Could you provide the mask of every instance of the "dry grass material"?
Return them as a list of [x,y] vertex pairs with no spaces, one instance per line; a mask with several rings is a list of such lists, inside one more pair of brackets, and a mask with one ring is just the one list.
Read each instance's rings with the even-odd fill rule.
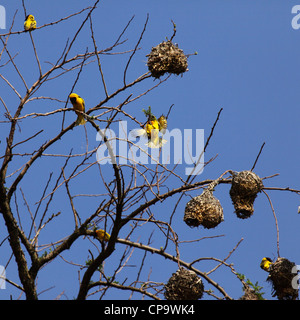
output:
[[297,273],[292,273],[292,268],[297,265],[285,258],[278,258],[271,266],[269,270],[269,275],[267,281],[271,282],[273,289],[273,297],[277,296],[278,300],[298,300],[298,289],[294,289],[292,285],[292,281],[296,274]]
[[258,193],[262,190],[263,186],[262,180],[254,173],[251,171],[243,171],[233,175],[232,184],[230,191],[230,196],[234,206],[237,217],[242,219],[249,218],[253,214],[254,210],[253,206],[255,198],[256,198]]
[[213,192],[207,189],[200,195],[195,197],[189,201],[186,205],[185,209],[184,220],[187,225],[191,227],[197,227],[201,225],[205,228],[209,229],[214,228],[220,223],[224,220],[223,209],[218,199],[213,196]]
[[153,77],[158,78],[167,73],[179,75],[187,71],[188,69],[187,57],[183,52],[183,50],[179,49],[177,45],[173,44],[171,40],[165,41],[156,46],[152,48],[151,53],[147,55],[148,58],[147,65],[150,72]]
[[200,277],[198,277],[196,273],[190,270],[180,267],[175,274],[174,272],[165,286],[165,291],[164,295],[167,300],[197,300],[202,298],[204,287],[203,283]]

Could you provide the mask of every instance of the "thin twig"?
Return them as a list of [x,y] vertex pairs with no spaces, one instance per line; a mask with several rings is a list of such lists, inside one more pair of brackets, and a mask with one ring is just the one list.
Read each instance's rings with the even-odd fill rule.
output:
[[262,145],[258,154],[252,167],[250,171],[253,171],[259,158],[265,144],[265,141]]
[[171,21],[173,25],[173,34],[170,39],[170,41],[172,41],[176,34],[177,29],[176,31],[176,25],[172,19]]
[[74,205],[73,198],[71,195],[69,188],[68,181],[65,176],[64,170],[62,167],[62,173],[65,181],[65,185],[66,189],[69,199],[73,214],[74,218],[75,225],[75,229],[79,228],[78,227],[78,219],[79,217]]
[[240,244],[240,243],[245,239],[241,238],[236,245],[229,253],[222,261],[222,263],[221,263],[208,272],[206,273],[209,274],[213,272],[221,266],[225,261],[229,259],[229,258],[238,247]]
[[127,70],[132,59],[137,50],[140,43],[142,39],[148,23],[149,18],[149,14],[147,14],[146,23],[145,21],[144,27],[139,38],[137,43],[132,53],[129,58],[127,63],[125,67],[123,79],[124,86],[126,86],[126,78]]
[[196,176],[193,176],[193,174],[197,167],[200,162],[203,155],[205,153],[209,143],[214,133],[215,128],[219,120],[221,113],[223,110],[223,108],[221,108],[218,113],[217,116],[217,117],[211,129],[211,131],[209,137],[208,137],[203,150],[199,156],[197,161],[194,166],[194,168],[188,177],[187,176],[186,183],[192,178],[191,182],[192,181],[193,181]]
[[38,66],[39,70],[40,78],[42,77],[42,71],[40,62],[38,56],[35,44],[33,39],[32,32],[33,31],[29,31],[29,33],[31,40],[34,51],[35,56]]
[[173,103],[170,107],[166,116],[166,119],[168,119],[170,113],[174,105]]
[[278,222],[275,212],[272,202],[268,194],[263,190],[262,190],[263,192],[266,196],[268,200],[271,207],[272,211],[275,221],[277,237],[277,253],[278,257],[280,257],[279,250],[279,229]]
[[93,27],[92,22],[92,18],[90,15],[90,25],[91,35],[93,42],[95,50],[95,53],[97,58],[99,71],[101,76],[102,82],[106,96],[107,97],[108,97],[108,93],[106,83],[105,81],[103,72],[101,64],[100,59],[98,52],[98,50],[96,42],[94,35]]

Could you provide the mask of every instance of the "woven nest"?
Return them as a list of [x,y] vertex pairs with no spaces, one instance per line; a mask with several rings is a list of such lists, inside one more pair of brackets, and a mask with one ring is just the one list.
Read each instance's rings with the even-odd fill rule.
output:
[[158,78],[166,73],[170,73],[178,75],[183,73],[187,71],[188,64],[187,62],[187,58],[181,49],[179,49],[177,45],[175,45],[170,41],[165,41],[156,46],[152,48],[151,53],[147,55],[148,58],[147,65],[150,72],[153,77]]
[[184,220],[187,225],[191,227],[197,227],[201,225],[205,228],[211,229],[215,227],[224,220],[223,209],[218,199],[214,198],[212,191],[207,189],[200,195],[195,197],[189,201],[186,205],[185,209]]
[[278,258],[271,266],[269,271],[269,275],[267,281],[272,282],[273,292],[273,297],[277,296],[278,300],[294,300],[298,299],[298,288],[293,288],[293,278],[297,275],[294,273],[292,273],[292,268],[296,266],[294,263],[285,258]]
[[164,295],[167,300],[197,300],[202,298],[204,287],[203,283],[200,277],[198,277],[196,273],[190,270],[180,267],[175,274],[174,272],[165,286],[165,291]]
[[255,174],[250,171],[243,171],[234,175],[232,181],[232,185],[230,191],[230,196],[234,206],[237,217],[243,219],[248,218],[252,215],[254,211],[253,207],[254,201],[258,193],[262,190],[263,186],[262,180]]

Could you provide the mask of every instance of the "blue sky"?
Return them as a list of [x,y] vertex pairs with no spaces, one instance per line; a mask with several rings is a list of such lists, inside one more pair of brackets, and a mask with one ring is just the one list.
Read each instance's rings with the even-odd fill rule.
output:
[[[206,139],[219,111],[223,107],[220,119],[205,155],[205,160],[216,157],[195,180],[215,179],[228,169],[239,171],[251,169],[261,145],[266,143],[254,171],[261,177],[270,176],[279,172],[279,176],[264,181],[265,186],[300,189],[299,150],[300,133],[299,82],[298,71],[300,67],[300,31],[292,28],[292,7],[300,3],[296,1],[239,1],[235,0],[177,1],[102,0],[93,14],[93,22],[98,49],[106,48],[114,42],[131,17],[135,17],[124,37],[129,40],[116,51],[130,50],[135,46],[149,13],[149,22],[141,44],[128,71],[127,80],[131,81],[147,71],[146,56],[154,46],[172,35],[171,19],[177,24],[177,32],[174,40],[187,55],[197,51],[198,55],[189,57],[189,71],[181,77],[172,76],[169,80],[142,98],[129,105],[127,111],[135,115],[141,121],[145,120],[141,109],[151,105],[154,113],[167,113],[170,106],[174,104],[168,123],[170,128],[189,129],[204,129]],[[236,218],[229,196],[229,185],[221,185],[216,188],[215,195],[220,201],[224,210],[225,221],[213,230],[191,229],[182,221],[186,200],[182,201],[175,212],[173,227],[182,241],[208,236],[225,235],[214,239],[208,239],[192,244],[180,244],[181,258],[187,261],[192,261],[200,257],[213,257],[224,259],[240,239],[244,239],[229,260],[238,272],[264,287],[265,297],[271,299],[271,287],[265,282],[267,274],[258,267],[262,256],[277,257],[275,224],[271,208],[265,195],[260,193],[255,202],[255,213],[250,219],[242,220]],[[296,212],[300,204],[299,196],[286,191],[268,191],[278,219],[280,238],[280,255],[300,264],[300,258],[298,249],[300,216]],[[73,36],[85,13],[60,24],[33,32],[43,71],[50,67],[47,61],[54,62],[59,56],[68,38]],[[71,299],[76,296],[78,288],[77,269],[59,259],[42,270],[38,280],[40,292],[51,287],[55,287],[39,295],[41,299],[53,299],[64,290],[64,298]],[[27,12],[35,15],[39,26],[59,19],[82,9],[84,2],[71,0],[45,2],[35,1],[26,1]],[[19,53],[14,60],[30,85],[37,79],[38,74],[29,34],[12,35],[9,41],[9,48],[13,54]],[[87,109],[94,106],[105,97],[96,64],[90,64],[84,70],[77,84],[75,91],[84,97]],[[62,167],[64,160],[54,160],[45,164],[38,159],[35,169],[21,185],[31,206],[41,198],[41,185],[31,181],[46,183],[51,171]],[[51,124],[47,118],[31,119],[22,122],[22,132],[16,133],[16,141],[20,141],[43,128],[46,132],[34,141],[41,144],[60,129],[60,117],[53,117]],[[102,65],[108,88],[111,93],[122,85],[122,76],[128,55],[103,56]],[[163,258],[148,254],[143,275],[146,279],[149,272],[152,281],[165,282],[177,268],[176,264],[168,263]],[[79,127],[48,151],[54,153],[84,152],[87,145],[83,127]],[[37,95],[51,96],[65,101],[74,81],[75,73],[48,83]],[[241,284],[225,267],[210,275],[236,299],[241,295]],[[22,6],[10,1],[0,1],[6,9],[7,29],[17,8],[18,10],[13,31],[22,30],[24,18]],[[49,232],[41,235],[41,241],[51,241],[51,231],[55,239],[65,237],[73,228],[62,217],[59,224],[49,224]],[[74,193],[103,193],[101,181],[84,180],[84,176],[71,186]],[[93,49],[88,26],[80,34],[70,54],[84,53],[87,47]],[[88,244],[81,242],[62,256],[78,263],[87,257]],[[56,102],[47,101],[29,102],[27,112],[48,112],[64,106]],[[129,264],[133,266],[121,271],[116,280],[121,283],[128,276],[136,273],[143,254],[136,249]],[[19,100],[1,80],[1,96],[14,111]],[[12,67],[8,66],[0,71],[15,84],[22,96],[26,92]],[[168,199],[165,203],[155,206],[152,210],[157,218],[173,210],[175,199]],[[149,227],[144,230],[140,227],[133,235],[132,240],[147,239],[153,229]],[[117,251],[108,259],[106,268],[117,265],[122,247],[117,244]],[[15,289],[8,285],[6,290],[0,290],[0,299],[19,296]],[[158,248],[164,244],[163,236],[156,229],[151,246]],[[105,298],[111,299],[127,298],[129,293],[112,290]],[[115,107],[128,95],[138,93],[133,89],[108,103]],[[196,266],[203,271],[209,271],[216,263],[201,262]],[[15,268],[11,262],[6,276],[19,283],[15,273]],[[95,131],[88,128],[88,138],[91,146],[96,143]],[[3,136],[9,128],[1,123],[1,156],[3,152],[4,141]],[[139,85],[138,90],[143,90],[157,83],[151,79]],[[69,203],[61,202],[58,210],[71,212]],[[0,255],[6,259],[9,253],[6,243],[0,249]],[[78,210],[85,218],[86,201],[78,204]],[[69,111],[66,121],[69,125],[76,118]],[[184,176],[184,165],[178,167],[178,172]],[[126,236],[126,228],[119,233],[121,238]],[[0,235],[4,232],[3,220],[0,225]],[[1,104],[1,121],[5,110]],[[94,2],[85,0],[85,7]],[[199,194],[199,190],[191,192],[192,196]],[[171,245],[169,253],[174,254],[174,249]],[[24,163],[22,157],[16,165]]]

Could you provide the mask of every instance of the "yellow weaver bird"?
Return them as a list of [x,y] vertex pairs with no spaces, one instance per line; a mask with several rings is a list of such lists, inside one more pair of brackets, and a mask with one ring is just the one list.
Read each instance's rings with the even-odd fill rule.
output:
[[151,116],[147,122],[145,126],[145,129],[148,140],[148,146],[151,148],[157,148],[162,146],[162,140],[159,136],[159,123],[156,118],[155,116]]
[[161,137],[159,137],[159,132],[165,133],[166,131],[167,126],[167,122],[166,118],[162,115],[158,119],[153,115],[151,111],[151,107],[149,106],[148,110],[143,110],[143,111],[148,118],[148,120],[145,125],[143,129],[136,130],[134,134],[136,136],[143,136],[147,138],[148,140],[148,144],[147,142],[148,147],[153,148],[158,148],[163,147],[161,146],[167,142],[167,141]]
[[[82,99],[79,95],[75,93],[71,93],[69,97],[74,109],[78,111],[86,112],[85,111],[85,104],[84,99]],[[77,116],[76,125],[82,125],[86,123],[86,121],[82,113],[76,112]]]
[[30,31],[36,29],[36,24],[37,26],[36,19],[35,21],[33,14],[32,16],[31,14],[27,16],[24,23],[24,27],[25,31]]
[[260,267],[264,270],[268,272],[272,264],[273,264],[271,259],[267,257],[264,257],[261,262],[260,265]]
[[108,233],[101,229],[95,231],[98,239],[101,241],[108,242],[110,238],[110,235]]
[[164,115],[161,115],[158,119],[159,126],[159,130],[164,134],[166,132],[167,126],[167,120]]

